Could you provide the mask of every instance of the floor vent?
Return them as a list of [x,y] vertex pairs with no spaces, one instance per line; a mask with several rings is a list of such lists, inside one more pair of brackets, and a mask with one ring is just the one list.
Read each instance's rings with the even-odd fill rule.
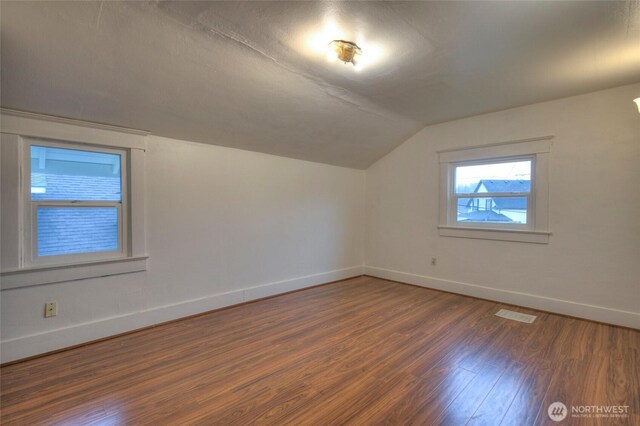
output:
[[537,316],[535,316],[504,309],[501,309],[494,315],[504,318],[522,322],[527,323],[533,323]]

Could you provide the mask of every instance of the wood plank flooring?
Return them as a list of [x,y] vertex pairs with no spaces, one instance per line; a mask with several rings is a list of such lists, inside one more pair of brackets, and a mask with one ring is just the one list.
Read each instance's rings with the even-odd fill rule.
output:
[[[539,315],[532,325],[493,316],[504,305],[367,277],[360,277],[171,323],[6,367],[0,369],[0,419],[3,425],[71,424],[112,425],[239,425],[256,424],[295,425],[334,425],[421,424],[425,425],[640,424],[640,391],[639,374],[640,332],[632,330],[518,308],[510,309]],[[550,421],[546,408],[557,400],[567,405],[629,405],[627,418],[566,418],[561,424]]]

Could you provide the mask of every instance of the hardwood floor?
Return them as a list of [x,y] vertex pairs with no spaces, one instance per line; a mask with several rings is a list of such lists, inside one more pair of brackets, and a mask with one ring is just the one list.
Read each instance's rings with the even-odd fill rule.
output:
[[[34,425],[39,424],[207,424],[283,424],[302,425],[375,424],[516,425],[545,424],[640,424],[640,391],[639,374],[640,332],[519,308],[508,308],[539,316],[532,325],[493,316],[501,304],[365,277],[359,277],[172,323],[1,368],[0,406],[2,424]],[[546,408],[557,400],[569,407],[581,405],[628,406],[628,418],[571,418],[571,414],[561,423],[551,422]]]

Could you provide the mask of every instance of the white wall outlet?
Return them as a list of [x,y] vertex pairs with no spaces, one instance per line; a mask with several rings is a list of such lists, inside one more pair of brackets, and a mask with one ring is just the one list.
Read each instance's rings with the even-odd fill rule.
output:
[[54,302],[46,302],[45,305],[45,316],[46,318],[51,317],[53,317],[57,315],[57,310],[58,310],[57,306],[57,302],[53,301]]
[[435,266],[437,263],[437,259],[436,257],[432,257],[431,260],[431,264]]

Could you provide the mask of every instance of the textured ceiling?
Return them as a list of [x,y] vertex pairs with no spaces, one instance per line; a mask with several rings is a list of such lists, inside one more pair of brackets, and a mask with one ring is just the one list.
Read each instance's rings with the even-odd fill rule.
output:
[[[637,0],[622,2],[134,2],[1,2],[1,103],[3,107],[147,130],[153,134],[350,167],[366,168],[425,125],[507,108],[640,81],[640,7]],[[352,66],[328,61],[322,49],[334,37],[357,41],[363,49],[363,68],[355,71]]]

